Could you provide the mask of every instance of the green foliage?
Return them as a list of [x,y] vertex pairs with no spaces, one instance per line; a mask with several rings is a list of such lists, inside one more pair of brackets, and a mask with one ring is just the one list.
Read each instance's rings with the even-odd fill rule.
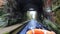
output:
[[6,33],[2,33],[5,34],[9,34],[7,31]]
[[50,30],[54,30],[56,33],[60,34],[60,28],[59,30],[60,27],[57,27],[60,25],[57,25],[57,24],[50,21],[51,20],[44,19],[44,23],[42,23],[50,29]]
[[8,14],[7,14],[1,10],[0,13],[0,27],[5,27],[6,26],[8,22],[7,15],[10,15]]
[[55,12],[56,16],[56,23],[60,24],[60,10],[59,9]]

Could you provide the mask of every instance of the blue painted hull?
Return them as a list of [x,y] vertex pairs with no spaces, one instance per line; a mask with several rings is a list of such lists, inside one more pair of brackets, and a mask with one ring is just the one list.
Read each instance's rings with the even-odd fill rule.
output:
[[31,20],[21,32],[18,33],[21,34],[26,34],[26,33],[28,30],[37,28],[37,29],[41,28],[46,29],[48,28],[44,27],[41,23],[40,25],[36,20]]

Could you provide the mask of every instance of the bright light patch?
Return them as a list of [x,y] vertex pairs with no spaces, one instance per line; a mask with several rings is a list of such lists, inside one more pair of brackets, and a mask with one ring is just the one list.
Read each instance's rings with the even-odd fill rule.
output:
[[51,10],[47,10],[47,12],[51,12]]
[[31,15],[34,20],[36,16],[36,11],[30,11],[30,15]]
[[47,8],[46,9],[47,12],[51,12],[51,8],[49,7]]

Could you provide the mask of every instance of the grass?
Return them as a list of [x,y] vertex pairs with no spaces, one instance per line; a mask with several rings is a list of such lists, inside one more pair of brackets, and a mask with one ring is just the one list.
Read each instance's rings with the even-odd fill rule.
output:
[[2,33],[5,34],[10,34],[8,32],[4,32],[6,33]]

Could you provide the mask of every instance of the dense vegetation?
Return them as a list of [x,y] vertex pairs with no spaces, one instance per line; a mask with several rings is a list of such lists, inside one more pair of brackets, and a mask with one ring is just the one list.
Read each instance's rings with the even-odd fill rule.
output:
[[[27,19],[27,16],[25,16],[27,14],[22,12],[19,12],[18,8],[17,7],[18,4],[16,3],[17,1],[14,0],[8,0],[7,4],[6,3],[3,9],[0,9],[0,27],[2,27],[2,26],[4,27],[8,25],[12,25],[15,24],[20,21],[20,22],[23,21]],[[45,26],[48,26],[48,28],[55,30],[56,32],[59,33],[60,32],[60,26],[58,24],[60,24],[60,7],[59,7],[60,5],[59,5],[59,2],[58,5],[55,6],[55,4],[53,4],[52,9],[55,12],[55,17],[56,17],[56,24],[53,23],[49,21],[48,22],[44,23]],[[55,7],[58,6],[56,9]],[[57,32],[58,31],[58,32]]]

